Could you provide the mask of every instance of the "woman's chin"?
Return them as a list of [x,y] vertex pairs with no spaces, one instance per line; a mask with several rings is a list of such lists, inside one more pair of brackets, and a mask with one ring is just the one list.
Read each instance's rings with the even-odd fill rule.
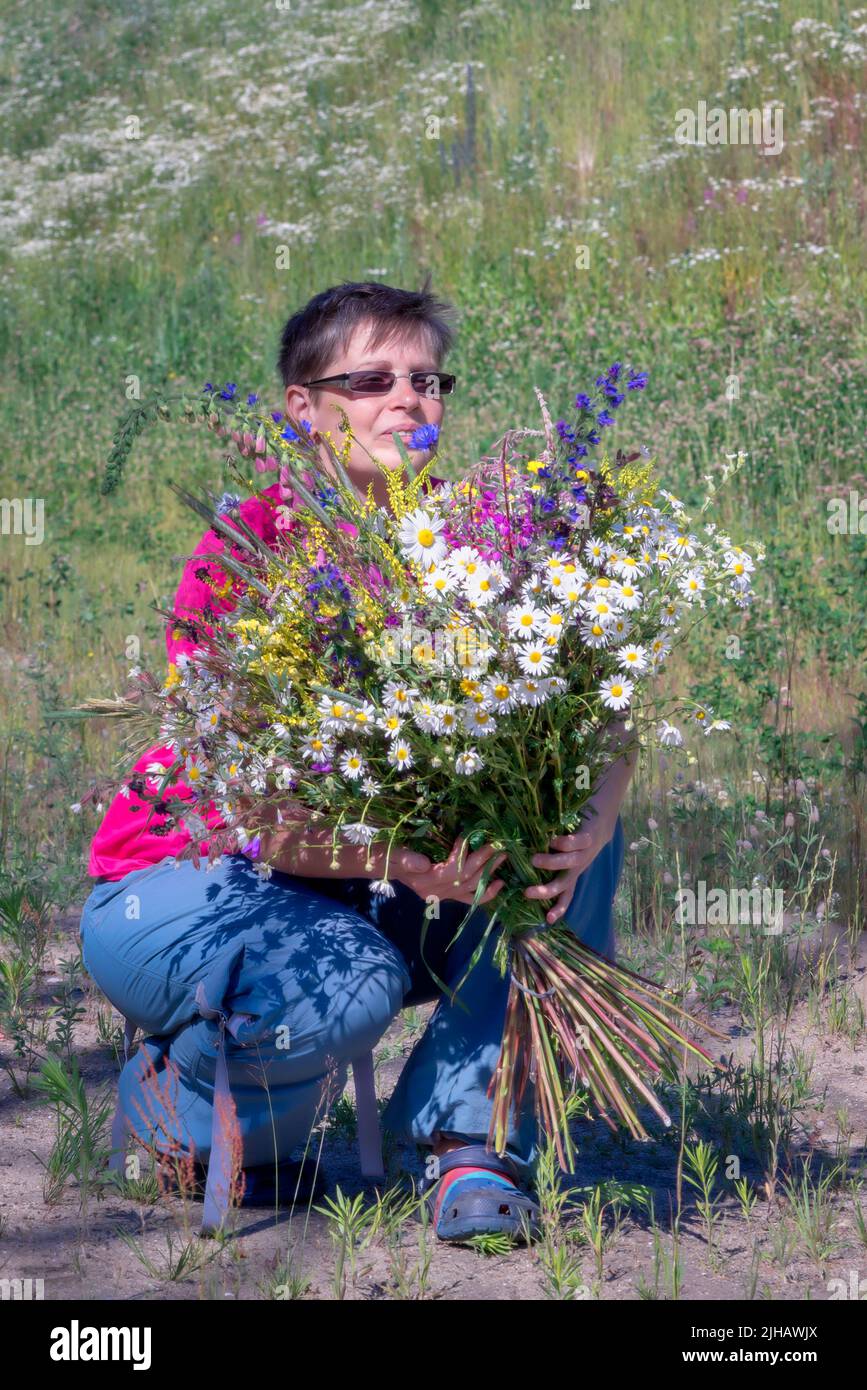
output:
[[[372,450],[374,457],[378,462],[392,471],[400,469],[403,465],[404,461],[400,453],[394,446],[381,446],[379,450]],[[430,455],[430,450],[408,449],[410,460],[415,472],[420,468]]]

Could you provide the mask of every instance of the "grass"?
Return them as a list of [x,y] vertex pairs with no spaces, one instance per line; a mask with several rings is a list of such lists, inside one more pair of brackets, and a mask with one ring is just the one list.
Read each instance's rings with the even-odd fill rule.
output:
[[[867,12],[824,0],[731,0],[720,9],[671,0],[662,21],[637,0],[573,10],[560,4],[346,3],[264,10],[255,23],[226,0],[208,0],[196,16],[168,0],[124,8],[61,0],[45,15],[15,0],[0,18],[0,216],[2,496],[45,499],[44,543],[4,531],[0,548],[0,697],[7,712],[0,740],[0,1062],[20,1108],[47,1082],[57,1118],[45,1195],[64,1201],[73,1179],[86,1206],[105,1141],[103,1101],[75,1068],[83,999],[74,961],[49,995],[44,977],[59,915],[75,911],[89,890],[86,855],[110,786],[129,761],[116,727],[52,722],[49,711],[120,688],[131,663],[159,664],[164,634],[154,607],[171,602],[182,557],[199,539],[165,483],[220,486],[220,460],[203,439],[167,428],[134,455],[123,487],[106,499],[97,491],[114,424],[130,399],[169,383],[197,392],[207,378],[233,379],[279,403],[273,360],[283,320],[314,292],[347,277],[416,285],[426,269],[462,314],[440,471],[453,477],[511,423],[536,424],[535,383],[558,413],[614,358],[649,369],[650,385],[617,432],[620,445],[648,444],[677,494],[691,501],[729,453],[747,454],[734,491],[720,494],[718,522],[738,542],[761,536],[769,549],[757,606],[745,623],[713,626],[671,666],[670,679],[732,721],[731,737],[691,742],[684,762],[656,756],[635,775],[626,805],[627,855],[617,906],[618,946],[626,962],[666,980],[752,1037],[752,1054],[683,1087],[681,1126],[656,1152],[680,1155],[677,1199],[663,1224],[647,1188],[651,1264],[640,1271],[638,1297],[680,1297],[691,1252],[683,1211],[694,1196],[705,1239],[724,1263],[726,1224],[739,1219],[752,1233],[748,1296],[762,1297],[761,1265],[785,1267],[799,1249],[820,1269],[837,1242],[844,1195],[800,1163],[807,1112],[823,1104],[811,1056],[790,1034],[806,1013],[814,1041],[863,1046],[865,1021],[858,980],[867,866],[867,694],[862,596],[867,575],[867,521],[838,535],[829,526],[829,503],[867,499],[863,451],[867,412],[863,166]],[[541,1176],[548,1226],[531,1255],[547,1298],[604,1292],[606,1267],[641,1206],[621,1212],[600,1186],[578,1209]],[[436,1243],[406,1245],[406,1219],[340,1195],[333,1295],[352,1293],[358,1248],[376,1227],[388,1297],[427,1297]],[[689,148],[674,142],[675,112],[702,100],[725,107],[783,103],[785,146],[776,157],[739,144]],[[771,936],[753,922],[678,923],[676,889],[699,887],[781,891],[785,930]],[[273,1298],[310,1296],[310,1281],[293,1246],[262,1285]],[[150,1259],[157,1279],[185,1277],[193,1268],[183,1242]],[[356,1114],[345,1097],[332,1109],[328,1143],[352,1141]],[[104,1060],[119,1060],[119,1029],[103,1008],[95,1042]],[[414,1011],[399,1042],[381,1045],[379,1061],[396,1060],[421,1027]],[[723,1162],[734,1153],[743,1171],[729,1181]]]

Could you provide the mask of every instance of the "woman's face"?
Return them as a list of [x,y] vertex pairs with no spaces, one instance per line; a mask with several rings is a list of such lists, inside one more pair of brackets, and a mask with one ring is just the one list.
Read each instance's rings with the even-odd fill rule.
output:
[[335,405],[345,410],[354,434],[347,469],[354,484],[363,495],[372,480],[377,504],[387,504],[386,483],[369,454],[391,470],[400,467],[402,459],[391,437],[391,431],[400,432],[417,472],[434,452],[409,447],[409,434],[423,424],[441,425],[444,411],[443,399],[414,389],[408,375],[412,371],[436,372],[440,367],[421,332],[387,340],[372,351],[369,347],[372,324],[359,324],[344,351],[335,356],[321,374],[322,378],[356,370],[373,368],[395,372],[397,379],[386,395],[355,396],[347,387],[324,387],[315,405],[308,388],[298,385],[288,386],[285,395],[287,413],[298,420],[306,419],[320,436],[331,430],[333,445],[339,449],[344,439]]

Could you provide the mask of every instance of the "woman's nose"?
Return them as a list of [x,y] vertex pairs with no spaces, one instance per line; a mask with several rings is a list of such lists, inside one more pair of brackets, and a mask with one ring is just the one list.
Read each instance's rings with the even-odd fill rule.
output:
[[395,399],[401,402],[412,406],[417,404],[419,399],[419,393],[413,386],[411,380],[408,376],[397,376],[392,389]]

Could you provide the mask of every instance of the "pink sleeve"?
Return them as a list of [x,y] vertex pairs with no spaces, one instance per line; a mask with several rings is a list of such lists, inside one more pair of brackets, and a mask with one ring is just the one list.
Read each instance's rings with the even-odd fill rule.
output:
[[[203,615],[225,613],[236,607],[235,595],[241,582],[230,572],[219,567],[218,558],[224,551],[224,539],[210,528],[202,537],[185,566],[173,606],[174,621],[167,624],[166,641],[168,660],[174,663],[178,655],[192,652],[203,635],[211,635],[214,629],[203,619]],[[274,498],[271,505],[257,496],[248,498],[240,505],[240,514],[245,523],[269,545],[274,546],[276,534],[274,503],[281,501],[279,484],[264,490],[263,496]],[[249,554],[244,548],[233,544],[230,553],[242,560]]]

